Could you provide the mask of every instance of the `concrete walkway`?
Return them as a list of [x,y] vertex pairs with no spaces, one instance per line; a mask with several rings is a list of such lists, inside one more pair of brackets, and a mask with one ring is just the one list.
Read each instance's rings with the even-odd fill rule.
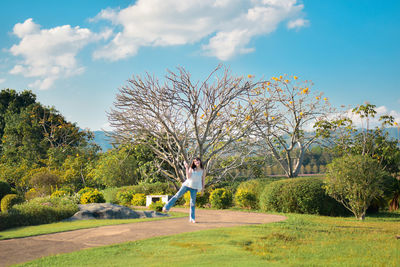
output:
[[[154,221],[100,227],[38,236],[0,241],[0,266],[9,266],[13,264],[22,263],[35,259],[52,255],[71,252],[94,247],[102,246],[154,237],[217,228],[270,223],[286,220],[284,216],[245,212],[221,210],[196,210],[196,224],[190,223],[187,217]],[[171,211],[188,212],[188,209],[174,208]]]

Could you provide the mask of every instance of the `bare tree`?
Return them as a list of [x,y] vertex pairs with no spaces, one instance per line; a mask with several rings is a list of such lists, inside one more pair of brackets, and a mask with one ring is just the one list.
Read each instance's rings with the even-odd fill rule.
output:
[[190,162],[195,155],[201,157],[208,174],[208,183],[212,183],[222,178],[228,169],[239,164],[241,157],[218,170],[214,165],[215,159],[224,155],[233,155],[241,152],[239,140],[246,137],[252,125],[248,115],[251,111],[247,101],[247,95],[257,84],[242,77],[233,77],[228,70],[220,65],[202,82],[193,83],[190,75],[184,68],[179,68],[176,73],[169,71],[162,84],[156,77],[147,74],[144,78],[137,76],[129,80],[127,85],[120,89],[114,104],[115,108],[110,111],[109,120],[112,127],[116,129],[113,136],[120,142],[134,142],[146,145],[158,156],[160,172],[168,179],[176,184],[185,180],[183,161]]
[[288,177],[296,177],[299,173],[305,152],[316,139],[317,137],[312,128],[315,122],[331,112],[327,97],[322,97],[322,93],[318,93],[312,94],[310,89],[313,84],[310,81],[300,82],[296,76],[290,77],[286,76],[272,77],[270,81],[263,82],[262,86],[255,90],[256,95],[250,102],[252,106],[254,116],[252,119],[255,125],[255,130],[254,135],[258,141],[258,146],[267,148],[262,153],[271,153],[278,162],[280,166]]

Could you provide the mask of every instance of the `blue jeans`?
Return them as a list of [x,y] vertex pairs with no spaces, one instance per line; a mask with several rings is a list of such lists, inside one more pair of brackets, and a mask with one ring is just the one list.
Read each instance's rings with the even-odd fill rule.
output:
[[174,205],[177,200],[178,199],[188,191],[190,191],[190,218],[191,220],[195,220],[195,207],[197,190],[186,186],[182,186],[178,192],[172,197],[164,207],[167,211]]

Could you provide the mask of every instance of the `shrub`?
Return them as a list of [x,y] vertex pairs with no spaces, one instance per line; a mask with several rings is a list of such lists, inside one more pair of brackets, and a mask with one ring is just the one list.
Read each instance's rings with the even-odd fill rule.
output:
[[257,209],[258,205],[258,201],[255,193],[248,191],[250,190],[240,188],[236,191],[235,196],[235,203],[238,207],[250,209]]
[[111,188],[107,188],[101,191],[103,194],[107,203],[111,203],[116,204],[118,203],[117,196],[117,195],[119,188],[113,187],[109,187]]
[[159,201],[151,203],[149,207],[149,209],[159,212],[161,212],[165,204],[166,203],[162,202],[162,200],[159,200]]
[[131,203],[132,199],[132,198],[134,194],[132,191],[119,191],[116,196],[117,202],[122,205],[129,205]]
[[6,182],[4,181],[0,181],[0,200],[6,195],[11,193],[11,189],[10,185]]
[[52,198],[57,197],[61,197],[70,195],[69,194],[69,193],[63,190],[58,190],[54,191],[51,195]]
[[212,208],[223,209],[230,207],[232,203],[232,194],[230,191],[223,188],[219,188],[214,190],[213,190],[210,195],[210,203]]
[[132,186],[129,188],[135,193],[142,193],[146,195],[155,195],[159,194],[162,195],[174,195],[175,189],[168,184],[166,183],[156,182],[158,183],[142,183],[138,185]]
[[105,199],[102,193],[101,193],[96,189],[93,191],[89,191],[83,194],[82,195],[80,199],[81,204],[99,203],[105,203]]
[[35,188],[32,188],[28,190],[25,194],[25,196],[24,194],[26,200],[31,200],[36,198],[45,196],[45,194],[43,190]]
[[[280,180],[283,178],[279,178],[273,177],[275,178],[261,178],[248,180],[243,182],[238,186],[237,191],[242,191],[244,195],[236,200],[236,192],[235,194],[235,202],[239,207],[257,209],[259,208],[259,202],[260,196],[262,192],[266,185],[275,181]],[[254,195],[255,199],[255,203],[253,203],[252,196],[250,195]],[[241,199],[245,202],[248,202],[243,204],[237,202],[242,200]],[[244,193],[244,192],[248,192],[249,193]]]
[[25,226],[43,224],[55,222],[71,217],[74,214],[79,210],[78,205],[70,197],[56,198],[44,197],[46,198],[38,198],[22,204],[16,204],[10,209],[8,213],[0,213],[0,230],[21,226]]
[[147,195],[174,195],[176,190],[166,183],[156,182],[158,183],[142,183],[138,185],[129,186],[121,187],[118,190],[116,194],[116,202],[125,205],[129,205],[132,200],[132,195],[135,194],[139,193]]
[[322,179],[317,177],[310,177],[308,178],[296,178],[287,179],[274,182],[266,186],[260,197],[259,205],[262,210],[269,211],[288,212],[314,214],[329,215],[342,215],[346,214],[344,208],[337,202],[326,194],[323,188],[324,183]]
[[138,194],[133,194],[132,197],[131,204],[134,206],[145,206],[146,204],[146,196],[145,194],[137,193]]
[[91,192],[95,190],[95,188],[87,187],[85,187],[83,188],[78,191],[78,195],[82,195],[81,196],[86,193],[89,192]]
[[42,189],[40,191],[45,195],[50,195],[52,191],[60,185],[61,180],[57,173],[55,172],[49,171],[45,170],[47,171],[42,171],[38,172],[35,174],[30,178],[30,185],[38,189]]
[[24,200],[16,194],[6,194],[1,200],[1,211],[4,212],[8,212],[9,209],[16,204],[18,204],[22,202]]
[[64,191],[68,194],[66,195],[73,195],[75,192],[71,185],[65,185],[63,186],[57,190]]

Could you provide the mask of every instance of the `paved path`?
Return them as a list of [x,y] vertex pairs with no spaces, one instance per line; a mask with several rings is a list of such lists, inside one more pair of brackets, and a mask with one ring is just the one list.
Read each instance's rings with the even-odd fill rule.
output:
[[[89,229],[85,229],[72,231],[24,238],[5,240],[0,240],[0,266],[8,266],[13,264],[26,262],[34,259],[62,253],[67,253],[88,248],[108,245],[158,236],[171,235],[180,233],[197,231],[207,229],[269,223],[281,221],[287,219],[284,216],[245,212],[221,210],[196,210],[196,224],[189,223],[188,217],[169,219],[156,221],[142,222],[121,225],[105,226]],[[188,212],[188,209],[177,208],[173,208],[172,211]]]

